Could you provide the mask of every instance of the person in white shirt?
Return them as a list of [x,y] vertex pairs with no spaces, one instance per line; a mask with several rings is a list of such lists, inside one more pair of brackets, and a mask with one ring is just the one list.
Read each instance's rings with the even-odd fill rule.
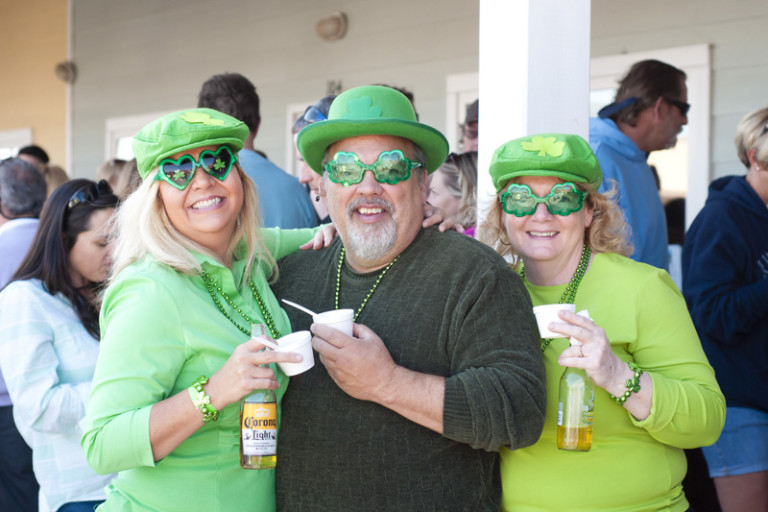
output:
[[[39,215],[46,197],[46,182],[36,166],[20,158],[9,158],[0,162],[0,290],[5,286],[28,250],[37,228]],[[37,511],[39,487],[32,470],[32,452],[19,433],[13,420],[12,402],[0,371],[0,438],[4,440],[0,445],[0,510]]]
[[104,489],[114,475],[97,475],[88,465],[80,446],[81,428],[99,349],[99,334],[97,297],[99,284],[105,279],[112,262],[108,240],[111,217],[118,200],[107,183],[78,179],[67,182],[57,188],[43,207],[37,231],[27,254],[0,295],[0,362],[13,405],[13,416],[17,428],[31,449],[34,474],[40,486],[39,511],[77,512],[90,509],[105,498]]

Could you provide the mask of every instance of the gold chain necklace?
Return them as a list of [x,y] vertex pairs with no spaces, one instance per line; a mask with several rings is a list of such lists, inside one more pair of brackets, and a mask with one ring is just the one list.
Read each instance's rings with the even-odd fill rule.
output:
[[[228,314],[216,295],[217,291],[222,297],[249,325],[261,322],[259,322],[253,319],[244,312],[241,307],[237,306],[234,302],[215,281],[212,276],[204,270],[202,272],[204,282],[209,293],[214,303],[225,317],[242,332],[250,337],[252,330],[244,328],[240,325]],[[281,336],[275,325],[274,321],[254,283],[249,277],[249,286],[253,296],[257,303],[272,338],[277,339]]]
[[[585,244],[583,247],[579,263],[571,279],[557,304],[571,304],[575,303],[575,297],[580,283],[588,267],[591,254],[591,249]],[[541,351],[543,352],[549,345],[553,338],[541,338]],[[521,278],[525,281],[525,268],[523,267],[520,273]]]
[[[374,284],[361,304],[359,308],[354,316],[353,321],[356,321],[361,312],[368,302],[384,276],[399,258],[399,254],[396,258],[385,267],[379,275]],[[337,269],[335,297],[335,309],[339,309],[340,287],[342,266],[345,258],[345,249],[342,245]]]

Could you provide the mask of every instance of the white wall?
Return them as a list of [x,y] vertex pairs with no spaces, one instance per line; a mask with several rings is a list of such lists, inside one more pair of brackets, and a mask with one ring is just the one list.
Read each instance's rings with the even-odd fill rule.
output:
[[[73,56],[80,72],[73,93],[73,175],[90,177],[104,157],[104,132],[106,119],[194,106],[199,85],[213,73],[239,71],[255,83],[262,99],[263,125],[256,144],[281,166],[285,158],[286,106],[312,102],[325,94],[328,80],[341,80],[344,88],[378,81],[406,87],[415,92],[417,108],[424,121],[439,128],[445,126],[446,76],[478,71],[478,0],[214,0],[73,0]],[[746,112],[766,105],[765,85],[768,81],[768,3],[764,0],[592,0],[592,57],[700,44],[712,45],[711,177],[744,172],[731,143],[736,123]],[[349,32],[343,40],[325,44],[315,34],[315,21],[339,9],[349,16]]]
[[[423,121],[441,128],[445,122],[445,76],[477,70],[478,1],[454,0],[312,0],[179,0],[158,2],[154,0],[74,0],[74,55],[80,73],[74,88],[74,175],[91,176],[104,157],[105,119],[194,107],[200,86],[210,75],[225,72],[240,72],[255,84],[262,101],[262,125],[255,144],[280,166],[285,164],[286,107],[290,104],[310,104],[326,94],[327,81],[340,80],[344,88],[371,83],[385,83],[408,88],[415,93],[417,109]],[[323,43],[315,34],[316,21],[340,9],[348,15],[349,29],[344,40]]]

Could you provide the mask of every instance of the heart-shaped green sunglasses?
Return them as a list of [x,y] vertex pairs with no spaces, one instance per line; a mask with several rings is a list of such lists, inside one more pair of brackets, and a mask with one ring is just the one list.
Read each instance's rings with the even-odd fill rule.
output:
[[192,155],[186,154],[175,160],[168,158],[161,161],[159,165],[159,171],[155,179],[165,181],[179,190],[184,190],[191,181],[197,168],[201,168],[208,174],[222,181],[226,179],[233,165],[237,162],[237,158],[227,146],[221,146],[216,151],[206,150],[202,151],[196,161]]

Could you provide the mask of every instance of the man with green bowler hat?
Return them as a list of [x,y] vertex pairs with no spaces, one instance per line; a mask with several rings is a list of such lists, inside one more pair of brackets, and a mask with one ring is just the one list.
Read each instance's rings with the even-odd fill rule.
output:
[[544,375],[532,305],[519,279],[493,250],[456,232],[441,233],[435,228],[422,228],[426,176],[442,165],[449,147],[440,131],[418,122],[408,98],[388,87],[367,86],[347,90],[334,100],[327,119],[303,128],[296,143],[308,166],[322,176],[320,190],[339,235],[328,250],[293,255],[280,261],[280,278],[273,288],[278,297],[295,300],[315,311],[350,308],[355,312],[352,336],[325,325],[313,324],[308,314],[287,310],[294,330],[312,328],[318,361],[314,368],[291,381],[284,399],[276,480],[278,510],[499,510],[501,493],[497,451],[503,446],[513,449],[533,444],[542,432],[545,405]]

